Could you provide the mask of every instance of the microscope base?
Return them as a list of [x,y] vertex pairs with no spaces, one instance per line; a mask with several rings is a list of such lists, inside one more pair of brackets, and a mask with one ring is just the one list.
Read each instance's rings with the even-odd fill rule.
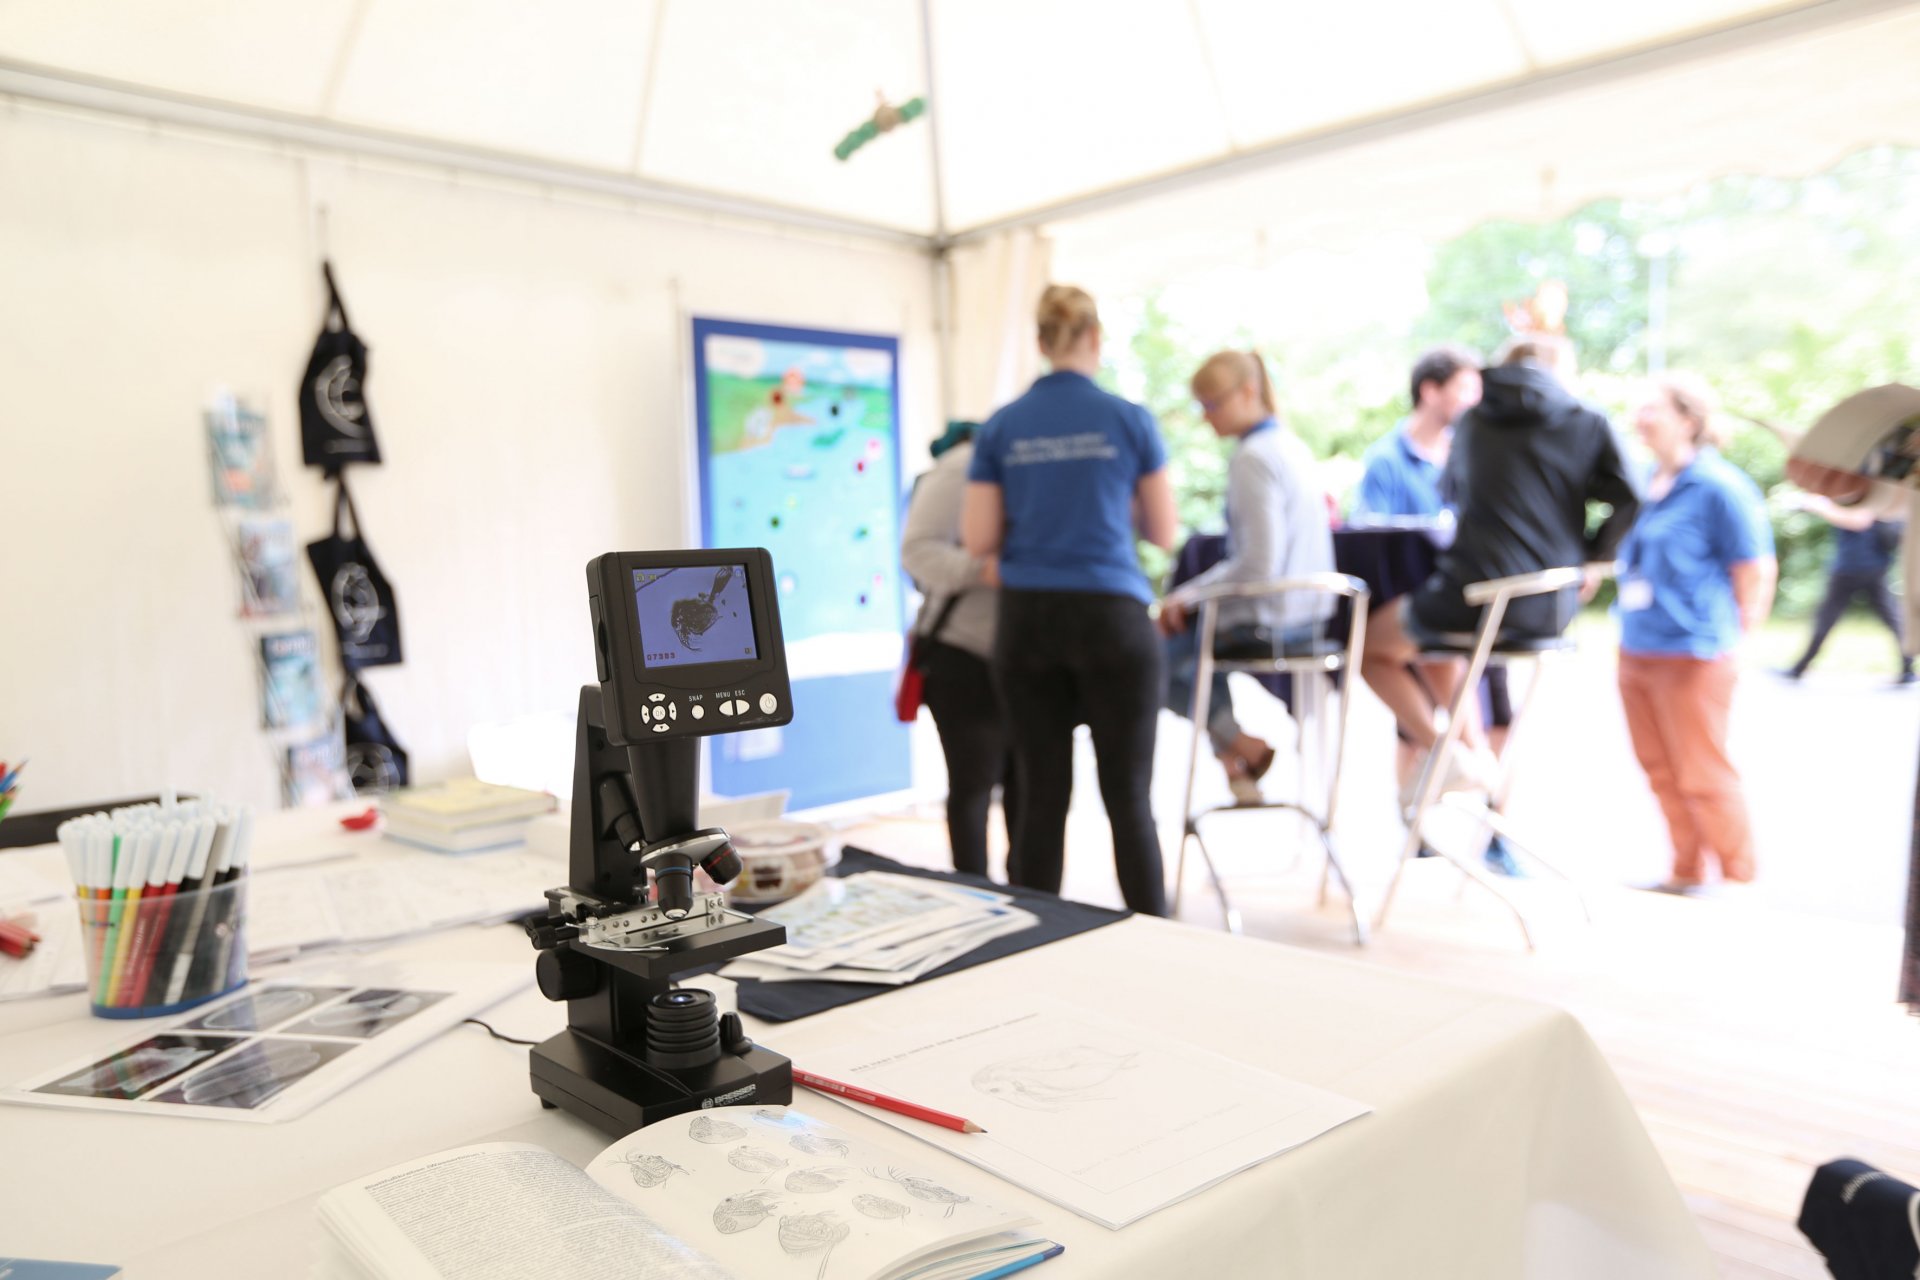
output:
[[786,1058],[754,1045],[743,1055],[724,1054],[710,1065],[683,1071],[664,1072],[572,1029],[564,1030],[530,1050],[532,1090],[546,1103],[568,1111],[617,1137],[662,1119],[711,1106],[753,1104],[772,1106],[790,1103],[792,1096],[791,1062]]

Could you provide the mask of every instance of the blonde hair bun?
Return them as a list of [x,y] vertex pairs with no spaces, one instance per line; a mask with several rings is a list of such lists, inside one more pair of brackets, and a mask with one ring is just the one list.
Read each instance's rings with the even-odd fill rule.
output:
[[1088,332],[1098,328],[1099,322],[1096,305],[1090,294],[1077,286],[1054,284],[1047,287],[1041,296],[1037,310],[1038,337],[1041,348],[1051,359],[1065,354]]

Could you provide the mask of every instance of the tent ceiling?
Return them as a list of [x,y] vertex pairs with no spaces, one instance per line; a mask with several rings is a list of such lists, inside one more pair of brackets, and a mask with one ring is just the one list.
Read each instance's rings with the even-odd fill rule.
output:
[[[1793,10],[1867,15],[1906,7],[1891,0],[1785,4],[1730,0],[1350,0],[1335,6],[1280,0],[842,0],[815,6],[771,0],[554,0],[303,0],[297,5],[234,0],[0,0],[0,70],[38,71],[214,103],[276,119],[368,130],[921,234],[960,233],[1147,179],[1443,101],[1554,76],[1568,68]],[[928,119],[876,141],[843,164],[830,148],[873,110],[877,92],[896,102],[925,91],[933,104]],[[1813,95],[1796,92],[1770,104],[1772,112],[1797,111]],[[1846,78],[1846,68],[1825,65],[1818,83]],[[925,22],[930,23],[933,83],[929,92]]]
[[1053,227],[1058,269],[1106,288],[1135,287],[1214,268],[1255,266],[1303,250],[1333,253],[1376,250],[1395,238],[1432,243],[1491,218],[1536,219],[1560,216],[1598,198],[1662,198],[1725,174],[1799,175],[1820,170],[1862,146],[1878,143],[1920,144],[1920,80],[1910,70],[1920,49],[1920,8],[1912,6],[1672,67],[1655,67],[1499,109],[1386,130],[1336,146],[1273,155],[1264,167],[1081,214]]

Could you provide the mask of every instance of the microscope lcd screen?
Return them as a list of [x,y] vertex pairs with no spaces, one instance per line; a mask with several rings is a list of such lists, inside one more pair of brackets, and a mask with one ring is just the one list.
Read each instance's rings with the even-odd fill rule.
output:
[[633,569],[633,582],[644,662],[649,668],[749,660],[758,658],[744,564]]

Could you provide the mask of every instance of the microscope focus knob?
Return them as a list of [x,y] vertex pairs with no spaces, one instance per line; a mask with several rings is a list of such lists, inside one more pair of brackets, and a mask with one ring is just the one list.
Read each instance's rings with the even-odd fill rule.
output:
[[536,977],[538,988],[547,999],[558,1002],[584,998],[592,995],[598,990],[600,982],[600,965],[567,947],[540,952],[536,960]]

